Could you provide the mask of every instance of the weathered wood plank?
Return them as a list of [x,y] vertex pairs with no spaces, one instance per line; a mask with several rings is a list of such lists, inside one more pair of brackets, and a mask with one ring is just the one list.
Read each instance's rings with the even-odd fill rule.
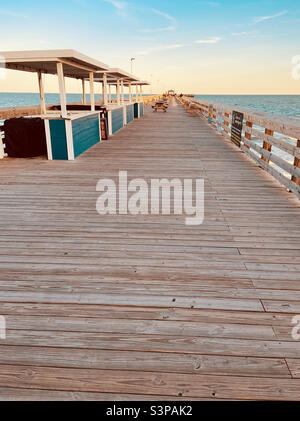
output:
[[209,309],[193,309],[171,308],[162,309],[151,307],[115,306],[104,305],[66,304],[24,303],[0,302],[0,314],[4,315],[21,316],[35,316],[89,318],[101,318],[105,319],[112,318],[125,320],[129,319],[142,320],[163,320],[186,321],[207,323],[259,325],[268,326],[289,326],[291,321],[291,315],[282,313],[234,311]]
[[19,388],[38,388],[52,390],[87,392],[125,393],[161,395],[163,391],[167,390],[169,396],[211,398],[231,399],[229,398],[248,400],[252,399],[261,400],[300,400],[299,393],[300,381],[296,379],[279,379],[213,376],[166,373],[149,373],[138,371],[120,371],[98,370],[64,369],[23,366],[14,367],[5,365],[0,365],[0,386],[5,387],[16,387],[16,383]]
[[146,352],[78,349],[74,349],[70,350],[62,348],[0,346],[0,364],[9,365],[7,364],[51,367],[72,368],[100,369],[107,370],[127,370],[151,372],[157,371],[167,373],[213,374],[218,375],[263,377],[292,378],[284,360],[285,359],[267,358],[239,357],[186,354],[178,354]]
[[259,300],[252,300],[212,298],[195,298],[177,297],[175,298],[171,296],[167,297],[153,295],[143,296],[139,295],[111,294],[88,293],[82,294],[81,293],[75,294],[61,293],[57,294],[50,291],[40,292],[34,292],[30,293],[26,292],[3,291],[0,297],[0,301],[4,302],[13,300],[16,302],[28,302],[55,303],[72,304],[70,303],[97,304],[126,305],[156,307],[204,308],[225,309],[230,310],[263,311],[263,308]]
[[[40,401],[44,402],[63,401],[61,402],[70,401],[91,401],[110,402],[123,401],[127,402],[134,401],[145,401],[145,402],[154,400],[154,396],[148,395],[119,394],[101,393],[75,392],[68,392],[36,389],[6,388],[0,387],[0,402],[14,402],[18,401],[25,402],[23,401],[35,402]],[[186,399],[182,397],[159,396],[155,396],[155,400],[160,401],[186,401]],[[189,401],[199,401],[199,398],[189,398]],[[202,401],[206,401],[207,399],[203,397]],[[212,400],[216,399],[208,399]]]
[[298,358],[300,350],[300,341],[258,340],[253,339],[219,338],[200,336],[187,336],[183,335],[179,336],[147,334],[99,333],[95,333],[55,331],[48,331],[8,330],[5,344],[16,346],[38,346],[53,347],[113,350],[150,352],[157,352],[212,355],[275,358]]
[[194,322],[162,321],[132,320],[89,318],[63,318],[53,317],[50,324],[48,317],[36,316],[22,316],[18,317],[10,316],[6,316],[6,323],[7,329],[11,329],[37,331],[45,330],[56,331],[65,331],[109,333],[144,334],[157,334],[167,336],[181,335],[190,336],[205,336],[235,338],[264,339],[275,339],[275,335],[271,326],[257,326],[241,324],[222,324]]

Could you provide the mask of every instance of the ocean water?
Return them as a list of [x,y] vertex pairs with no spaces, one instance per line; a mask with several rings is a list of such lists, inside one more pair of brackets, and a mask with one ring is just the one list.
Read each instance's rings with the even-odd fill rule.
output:
[[[25,106],[40,105],[40,98],[39,94],[35,93],[0,93],[0,108],[3,107]],[[45,94],[45,100],[47,104],[54,104],[60,102],[59,94],[52,93],[50,94]],[[82,94],[67,94],[67,102],[81,102]],[[101,97],[100,95],[95,95],[95,100],[100,102]],[[87,95],[87,100],[89,100],[89,95]]]
[[231,106],[237,106],[274,114],[300,118],[300,95],[194,95],[196,100],[202,99],[209,102],[225,104]]
[[[285,115],[287,116],[300,118],[300,95],[196,95],[194,99],[202,99],[213,102],[248,108],[273,114]],[[39,94],[33,93],[0,93],[0,108],[5,107],[33,105],[39,105],[40,101]],[[45,94],[46,102],[50,104],[59,102],[59,94]],[[68,102],[81,102],[81,94],[68,94],[67,97]],[[101,97],[100,95],[96,95],[96,101],[100,101]],[[111,96],[115,99],[115,94]]]

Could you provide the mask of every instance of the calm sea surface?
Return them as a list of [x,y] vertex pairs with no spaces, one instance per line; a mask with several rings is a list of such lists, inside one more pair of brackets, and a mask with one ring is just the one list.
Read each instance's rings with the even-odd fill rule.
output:
[[[300,118],[300,95],[217,95],[196,95],[195,99],[201,98],[208,101],[243,107],[275,114],[280,114]],[[29,105],[37,105],[40,103],[39,94],[29,93],[0,93],[0,107],[22,106]],[[59,102],[59,94],[46,94],[46,102],[50,104]],[[68,102],[80,102],[81,98],[81,94],[68,94],[67,96]],[[100,94],[95,98],[100,100]]]
[[201,98],[207,101],[224,104],[232,106],[238,106],[274,114],[300,118],[300,95],[196,95],[194,99],[199,99]]
[[[40,105],[40,99],[39,94],[31,93],[0,93],[0,107],[26,106],[36,105]],[[47,104],[54,104],[60,102],[59,94],[45,94],[45,99]],[[67,102],[81,102],[81,94],[67,94]],[[96,100],[100,100],[100,95],[95,95]],[[87,99],[89,99],[89,95],[87,95]]]

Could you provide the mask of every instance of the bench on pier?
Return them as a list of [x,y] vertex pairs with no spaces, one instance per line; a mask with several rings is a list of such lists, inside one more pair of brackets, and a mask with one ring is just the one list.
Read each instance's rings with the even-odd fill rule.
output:
[[163,112],[166,112],[168,108],[168,104],[167,103],[163,101],[158,101],[160,102],[156,102],[154,106],[152,106],[153,110],[153,112],[158,112],[156,111],[160,109],[163,110]]

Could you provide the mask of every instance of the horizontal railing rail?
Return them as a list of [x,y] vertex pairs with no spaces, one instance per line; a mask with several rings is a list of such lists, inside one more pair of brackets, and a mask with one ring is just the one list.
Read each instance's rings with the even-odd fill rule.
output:
[[[0,120],[4,120],[8,119],[21,117],[26,116],[41,115],[41,105],[33,105],[31,106],[26,106],[4,107],[0,107]],[[153,101],[161,99],[163,95],[155,95],[153,96],[147,96],[143,97],[143,102],[146,104],[152,103]],[[51,108],[55,106],[59,106],[59,104],[47,104],[47,111],[51,110]],[[77,103],[70,103],[67,105],[83,105],[79,102]]]
[[176,98],[192,116],[198,116],[208,121],[221,134],[231,140],[232,130],[233,112],[243,113],[242,132],[240,146],[241,150],[253,159],[258,165],[269,173],[288,189],[294,193],[300,198],[300,119],[274,115],[238,107],[198,100],[183,96]]
[[[0,107],[0,120],[3,120],[28,116],[40,115],[41,113],[41,106],[39,105],[32,105],[30,106],[26,106],[4,107]],[[46,107],[47,111],[49,111],[54,107],[60,107],[60,104],[48,104]],[[68,103],[68,105],[82,105],[82,103],[78,102],[71,102],[73,103]]]

